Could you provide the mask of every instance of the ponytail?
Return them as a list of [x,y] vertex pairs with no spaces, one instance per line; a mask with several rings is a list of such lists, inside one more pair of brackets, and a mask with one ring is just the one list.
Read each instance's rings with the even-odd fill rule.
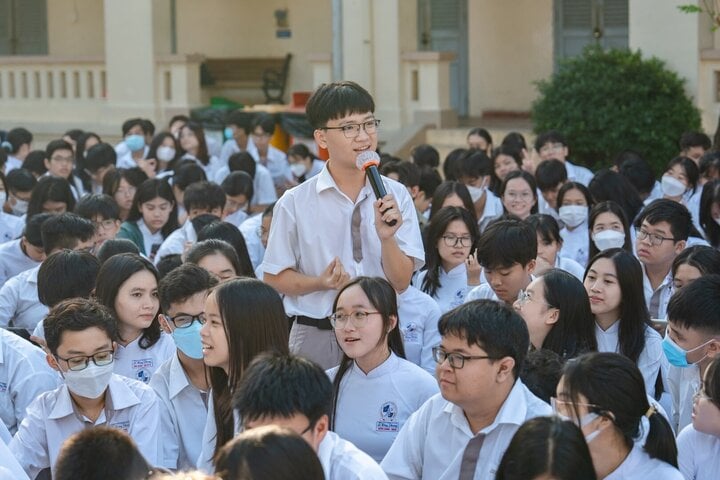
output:
[[678,451],[674,438],[674,434],[668,421],[660,414],[656,411],[654,406],[650,406],[646,415],[649,422],[649,430],[644,447],[645,452],[651,457],[661,460],[672,465],[673,467],[678,468],[678,461],[677,463]]

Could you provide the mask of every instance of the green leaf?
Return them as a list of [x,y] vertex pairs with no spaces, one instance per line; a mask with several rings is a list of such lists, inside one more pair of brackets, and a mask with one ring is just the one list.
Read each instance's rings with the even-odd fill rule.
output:
[[684,4],[686,5],[681,5],[677,7],[679,10],[685,13],[699,13],[703,12],[703,9],[697,5],[689,4]]

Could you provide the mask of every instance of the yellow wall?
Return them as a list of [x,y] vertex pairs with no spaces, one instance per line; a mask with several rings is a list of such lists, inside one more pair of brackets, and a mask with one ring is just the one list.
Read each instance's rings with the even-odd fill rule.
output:
[[487,0],[470,0],[468,4],[469,78],[469,88],[470,116],[479,116],[486,110],[529,111],[531,103],[536,97],[537,92],[533,82],[551,76],[553,69],[553,0],[515,0],[509,1]]
[[49,55],[66,56],[104,55],[104,31],[103,2],[98,0],[52,0],[47,2],[48,32]]

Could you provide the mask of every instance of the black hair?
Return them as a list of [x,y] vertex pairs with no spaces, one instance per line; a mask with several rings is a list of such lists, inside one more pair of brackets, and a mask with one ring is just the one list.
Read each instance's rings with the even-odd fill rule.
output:
[[587,187],[582,184],[577,182],[573,182],[569,181],[564,184],[563,185],[558,192],[557,199],[557,205],[558,211],[562,204],[565,196],[569,191],[574,190],[579,190],[583,195],[587,203],[588,209],[592,208],[595,202],[590,192]]
[[596,474],[590,453],[582,432],[574,423],[560,419],[557,415],[533,418],[524,423],[514,435],[497,468],[496,480],[523,480],[543,478],[552,478],[556,480],[596,480]]
[[388,165],[382,170],[382,174],[387,176],[390,173],[395,173],[398,177],[398,182],[409,188],[419,186],[420,182],[420,168],[415,164],[408,161],[400,161]]
[[274,134],[275,126],[276,122],[274,116],[267,113],[261,113],[255,117],[252,121],[252,129],[253,131],[260,127],[262,131],[270,135]]
[[114,196],[120,185],[120,180],[123,179],[132,186],[137,188],[146,180],[148,180],[148,176],[143,170],[138,167],[133,167],[128,169],[121,168],[109,171],[103,178],[103,193],[112,196]]
[[[192,121],[182,126],[180,130],[179,138],[181,139],[184,129],[190,130],[196,138],[198,143],[197,152],[194,156],[202,165],[207,166],[210,160],[210,156],[207,145],[204,128],[199,124]],[[177,143],[181,145],[181,141],[179,139]]]
[[620,353],[636,363],[645,346],[645,332],[647,328],[651,328],[650,316],[644,295],[643,284],[643,274],[642,267],[639,261],[632,253],[620,248],[612,248],[600,252],[589,260],[583,278],[585,283],[591,270],[596,262],[601,259],[608,259],[612,262],[616,272],[616,278],[621,294],[619,318],[618,345]]
[[[159,283],[158,272],[151,262],[137,254],[129,253],[123,253],[112,256],[103,263],[97,276],[96,287],[96,298],[112,312],[114,318],[119,322],[118,316],[115,310],[115,304],[119,290],[130,277],[139,272],[146,271],[152,274]],[[144,329],[137,344],[143,349],[148,349],[158,342],[161,335],[161,331],[156,311],[150,326]]]
[[254,186],[252,177],[247,173],[243,171],[233,171],[223,180],[221,186],[226,196],[235,196],[244,195],[249,203],[251,201],[254,194]]
[[172,117],[168,123],[168,127],[170,127],[173,123],[180,122],[186,123],[190,121],[190,119],[187,115],[181,114],[177,114]]
[[217,280],[213,277],[204,269],[192,263],[186,263],[169,272],[159,283],[158,290],[162,310],[165,312],[169,311],[173,303],[181,303],[186,301],[194,295],[201,292],[208,291],[217,284]]
[[326,126],[328,121],[340,118],[350,114],[357,114],[374,113],[375,105],[371,94],[357,83],[350,81],[326,83],[319,86],[311,96],[306,105],[307,120],[314,129],[320,129]]
[[426,167],[420,169],[419,186],[419,192],[423,192],[427,199],[431,198],[440,184],[443,182],[437,170]]
[[563,361],[557,353],[551,350],[545,349],[531,349],[527,355],[519,376],[524,385],[537,397],[549,404],[554,396],[558,384],[561,377],[563,366]]
[[63,134],[63,137],[68,137],[73,141],[68,143],[76,142],[74,143],[76,143],[80,137],[84,132],[82,129],[76,128],[72,128],[68,130]]
[[66,249],[52,254],[40,265],[37,277],[37,291],[39,301],[44,305],[51,307],[63,300],[76,297],[89,298],[95,287],[95,282],[100,266],[99,259],[87,252],[78,252]]
[[707,134],[700,132],[694,132],[684,132],[680,138],[679,145],[681,150],[686,150],[692,147],[701,147],[705,150],[710,150],[712,145],[711,140]]
[[590,210],[588,218],[589,251],[588,258],[591,258],[598,254],[600,251],[593,240],[593,231],[596,220],[602,213],[611,213],[618,217],[622,225],[625,238],[622,248],[628,252],[633,253],[633,247],[628,220],[624,211],[619,204],[611,200],[606,201],[602,201],[594,205]]
[[12,129],[8,132],[5,140],[10,144],[10,149],[7,153],[13,154],[17,153],[22,145],[27,144],[31,144],[33,140],[33,136],[30,131],[22,127],[17,127]]
[[635,220],[634,225],[636,229],[640,229],[645,220],[651,225],[655,225],[663,221],[669,224],[672,236],[675,242],[688,239],[693,228],[691,215],[686,206],[672,200],[661,198],[653,201],[642,210]]
[[238,152],[231,155],[228,160],[228,167],[230,172],[241,171],[245,172],[253,179],[255,178],[257,166],[252,156],[248,152],[244,151],[242,152]]
[[[219,254],[226,258],[231,264],[237,276],[241,276],[241,266],[235,249],[227,242],[223,240],[213,239],[199,241],[191,247],[186,256],[186,262],[194,264],[198,264],[203,258],[210,255]],[[254,279],[254,273],[248,276]]]
[[720,274],[720,251],[712,247],[704,245],[694,245],[694,246],[686,248],[674,258],[671,269],[672,276],[675,277],[678,269],[681,265],[688,265],[695,268],[703,275]]
[[703,388],[705,393],[715,405],[720,404],[720,357],[713,358],[705,371],[704,378],[704,383]]
[[641,436],[641,419],[645,416],[649,421],[649,431],[643,448],[649,456],[663,461],[677,468],[677,449],[673,432],[667,420],[649,404],[642,374],[634,362],[624,356],[613,353],[590,353],[582,356],[566,364],[561,382],[565,390],[560,399],[571,403],[575,421],[579,422],[580,418],[578,404],[586,403],[590,412],[609,419],[622,436],[627,449],[632,449],[635,441]]
[[[405,351],[400,326],[397,301],[397,295],[391,284],[382,277],[365,277],[361,276],[355,278],[339,290],[333,303],[332,311],[336,312],[338,308],[338,303],[343,293],[350,288],[356,286],[360,288],[367,297],[371,305],[382,317],[384,335],[378,341],[378,346],[385,343],[389,351],[401,358],[405,358]],[[334,429],[340,392],[340,387],[343,377],[355,361],[344,352],[338,368],[333,380],[333,401],[331,421],[331,429]],[[394,328],[389,328],[392,323],[392,317],[396,318]]]
[[145,119],[141,119],[141,120],[145,134],[150,136],[154,135],[155,131],[155,126],[153,122],[149,119],[143,118]]
[[595,202],[601,202],[612,200],[616,202],[622,208],[627,219],[634,219],[643,206],[643,202],[635,188],[626,177],[616,172],[609,169],[600,169],[587,186]]
[[95,327],[105,332],[111,341],[116,341],[119,337],[116,323],[111,312],[104,306],[94,300],[79,298],[64,300],[52,307],[43,321],[44,332],[47,347],[51,354],[56,355],[62,339],[62,334],[66,331],[83,331]]
[[132,128],[139,125],[143,132],[143,134],[147,134],[147,126],[141,118],[132,118],[123,122],[121,129],[122,129],[122,133],[123,137],[127,135]]
[[5,181],[9,192],[31,192],[37,184],[37,180],[31,172],[23,168],[14,169],[7,174]]
[[255,278],[255,274],[244,237],[236,226],[228,222],[212,222],[196,233],[198,242],[214,239],[223,241],[229,244],[234,249],[238,263],[236,267],[238,276]]
[[549,214],[532,214],[523,221],[531,226],[536,232],[542,240],[544,245],[549,245],[554,242],[562,244],[563,240],[560,234],[560,228],[556,219]]
[[438,150],[430,144],[421,144],[416,146],[412,149],[410,154],[413,162],[419,167],[428,167],[434,169],[438,168],[440,164],[440,156]]
[[89,149],[83,163],[84,163],[86,169],[92,173],[94,173],[101,168],[117,165],[117,155],[113,147],[106,143],[98,143]]
[[156,267],[158,271],[159,277],[161,280],[169,273],[183,264],[182,254],[170,254],[164,256],[157,262]]
[[226,125],[233,125],[241,129],[248,135],[252,132],[251,125],[251,121],[252,115],[247,112],[240,110],[235,110],[229,114],[226,120]]
[[446,207],[440,209],[432,218],[428,224],[426,234],[426,262],[427,272],[424,278],[420,289],[431,296],[435,296],[438,289],[442,286],[440,282],[440,274],[442,266],[442,259],[439,254],[438,245],[446,231],[450,223],[454,221],[460,221],[464,223],[469,232],[471,238],[470,253],[472,256],[479,238],[479,232],[476,221],[472,213],[463,208],[457,207]]
[[[498,195],[502,198],[504,195],[509,181],[516,179],[521,179],[525,181],[530,188],[534,201],[534,205],[531,207],[530,214],[538,213],[538,208],[537,185],[533,176],[529,173],[523,170],[517,170],[509,173],[502,182],[498,191]],[[503,205],[505,211],[508,212],[504,205]]]
[[192,160],[184,160],[177,163],[174,168],[174,173],[172,178],[173,186],[183,191],[190,185],[194,183],[207,180],[207,175],[202,167]]
[[[46,155],[46,159],[50,160],[53,154],[58,150],[69,150],[70,152],[74,152],[72,145],[66,141],[61,139],[57,139],[49,142],[47,146],[45,151]],[[74,163],[74,156],[73,161]]]
[[709,180],[717,179],[720,174],[720,151],[708,151],[701,157],[698,165],[700,177]]
[[90,194],[81,198],[77,204],[74,211],[82,217],[93,221],[97,217],[107,220],[111,219],[115,220],[119,219],[120,212],[117,204],[113,198],[105,194]]
[[157,150],[164,142],[168,138],[172,140],[175,153],[175,157],[167,162],[169,168],[172,168],[181,155],[181,149],[176,138],[168,131],[162,131],[153,137],[149,146],[147,158],[153,158],[157,159]]
[[568,144],[566,138],[561,132],[552,130],[551,131],[545,132],[539,135],[536,139],[534,147],[538,152],[546,143],[557,143],[561,144],[567,148]]
[[203,181],[194,183],[186,187],[183,198],[184,207],[188,213],[193,209],[204,209],[213,210],[217,208],[223,210],[226,200],[225,192],[219,185],[213,182]]
[[483,176],[489,176],[493,174],[494,170],[492,161],[484,151],[476,149],[469,149],[464,155],[460,157],[455,166],[455,173],[458,178],[466,177],[473,178],[477,178]]
[[467,210],[475,217],[476,213],[472,199],[466,186],[460,182],[454,181],[444,181],[435,190],[432,200],[429,218],[432,219],[435,214],[440,210],[447,197],[454,195],[458,196]]
[[705,275],[679,290],[670,299],[667,310],[667,316],[670,321],[684,328],[699,330],[714,335],[720,334],[720,275]]
[[313,160],[317,158],[308,147],[308,146],[302,143],[295,143],[286,152],[287,156],[293,155],[298,156],[304,159],[309,159]]
[[23,236],[27,242],[36,247],[42,248],[43,244],[41,231],[42,225],[46,220],[54,216],[53,214],[47,213],[40,213],[35,215],[26,217],[26,224],[23,232]]
[[74,209],[76,202],[69,183],[66,179],[57,177],[47,176],[40,178],[32,192],[28,206],[27,216],[31,216],[43,212],[43,206],[46,202],[51,201],[65,203],[67,213]]
[[55,249],[74,249],[80,241],[84,242],[92,239],[95,233],[95,228],[92,222],[73,213],[66,212],[58,215],[53,215],[45,220],[42,224],[41,229],[42,242],[44,250],[47,255],[51,254]]
[[479,127],[475,127],[468,132],[467,137],[475,135],[479,136],[487,142],[490,147],[493,144],[492,137],[488,131],[484,128]]
[[442,338],[451,335],[465,340],[469,346],[476,345],[483,349],[493,361],[499,360],[505,357],[511,357],[515,362],[513,369],[513,374],[516,379],[521,370],[530,345],[528,328],[526,324],[520,315],[508,306],[492,300],[475,300],[466,303],[442,315],[438,323],[438,330]]
[[641,156],[637,152],[629,151],[625,151],[618,155],[616,162],[620,174],[627,178],[640,194],[646,197],[650,194],[654,187],[655,183],[655,175],[649,163]]
[[509,146],[517,149],[521,151],[524,149],[527,149],[526,141],[523,135],[518,132],[514,131],[508,133],[503,139],[500,146]]
[[705,233],[705,237],[711,246],[716,248],[720,247],[720,226],[713,217],[712,212],[712,207],[714,203],[720,207],[720,180],[715,180],[707,182],[703,187],[700,201],[699,222]]
[[671,159],[666,166],[665,172],[670,171],[674,166],[679,165],[682,167],[685,172],[685,176],[687,180],[688,188],[694,194],[698,184],[700,175],[697,164],[692,159],[682,156]]
[[517,263],[524,267],[537,258],[537,236],[535,230],[530,225],[519,220],[507,219],[491,223],[480,236],[477,248],[479,264],[490,270],[510,268]]
[[161,179],[147,179],[137,188],[131,209],[128,215],[127,221],[137,222],[143,217],[139,209],[141,204],[151,201],[156,198],[161,198],[171,203],[172,207],[168,220],[161,230],[163,238],[167,238],[171,233],[179,227],[177,210],[178,208],[172,189],[166,181]]
[[457,169],[457,165],[460,159],[465,156],[468,150],[464,148],[456,148],[447,154],[443,163],[443,176],[446,181],[454,181],[458,179]]
[[122,238],[107,239],[100,247],[97,253],[98,260],[103,264],[112,256],[123,253],[128,253],[139,254],[140,252],[138,246],[130,240]]
[[27,155],[22,164],[22,168],[31,172],[37,177],[44,175],[48,171],[45,165],[45,159],[47,158],[44,150],[33,150]]

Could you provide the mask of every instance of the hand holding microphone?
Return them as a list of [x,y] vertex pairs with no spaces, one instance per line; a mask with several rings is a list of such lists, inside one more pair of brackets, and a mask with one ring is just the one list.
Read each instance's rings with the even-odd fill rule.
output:
[[[361,153],[356,157],[356,165],[358,169],[365,172],[377,199],[380,200],[386,196],[387,192],[385,188],[380,174],[377,168],[380,162],[379,156],[375,151],[369,150]],[[385,222],[388,226],[394,226],[398,223],[396,219],[393,219]],[[384,214],[391,208],[389,208],[382,212]]]

